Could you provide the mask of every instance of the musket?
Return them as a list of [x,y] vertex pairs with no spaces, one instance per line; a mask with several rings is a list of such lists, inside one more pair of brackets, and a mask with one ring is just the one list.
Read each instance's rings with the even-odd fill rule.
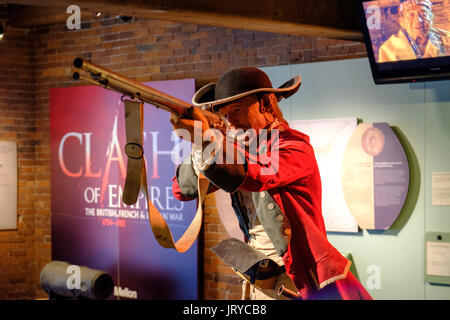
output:
[[124,101],[125,107],[125,125],[127,141],[125,152],[128,157],[126,179],[122,197],[123,202],[128,205],[136,203],[140,191],[143,191],[147,199],[150,223],[156,239],[160,245],[166,248],[173,248],[180,252],[186,252],[192,245],[198,236],[202,223],[202,203],[210,182],[202,175],[198,175],[198,182],[199,198],[197,211],[191,223],[182,236],[175,242],[169,227],[162,215],[150,200],[148,190],[145,163],[143,156],[143,102],[148,103],[178,116],[190,118],[195,107],[199,109],[205,116],[210,124],[223,130],[225,125],[219,115],[190,104],[182,100],[145,85],[139,82],[77,57],[74,61],[74,66],[82,71],[86,72],[88,76],[76,71],[73,75],[74,80],[81,79],[93,84],[119,93],[130,98]]
[[148,103],[162,109],[180,116],[188,116],[192,112],[192,108],[198,108],[205,116],[210,123],[222,123],[220,116],[215,113],[194,106],[189,103],[134,80],[82,59],[83,58],[76,58],[73,63],[75,67],[89,74],[86,76],[79,72],[75,72],[72,77],[76,80],[81,79],[98,86],[121,93],[125,96]]

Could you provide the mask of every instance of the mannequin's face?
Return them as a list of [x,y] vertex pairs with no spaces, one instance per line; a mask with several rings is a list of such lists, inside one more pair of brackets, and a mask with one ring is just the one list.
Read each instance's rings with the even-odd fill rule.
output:
[[431,22],[429,18],[425,9],[419,5],[414,5],[407,9],[402,15],[400,22],[401,25],[407,32],[414,41],[419,44],[424,44],[427,40],[428,34],[431,26]]
[[225,116],[230,123],[234,128],[239,129],[247,130],[251,128],[258,130],[265,128],[269,124],[266,118],[260,109],[260,102],[255,95],[251,95],[235,101],[231,103],[220,109],[220,113]]

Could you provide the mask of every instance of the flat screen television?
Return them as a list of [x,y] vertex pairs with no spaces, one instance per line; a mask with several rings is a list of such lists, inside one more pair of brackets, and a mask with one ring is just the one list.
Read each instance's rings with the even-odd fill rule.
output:
[[361,0],[358,4],[364,38],[375,84],[423,81],[429,80],[450,79],[450,0]]

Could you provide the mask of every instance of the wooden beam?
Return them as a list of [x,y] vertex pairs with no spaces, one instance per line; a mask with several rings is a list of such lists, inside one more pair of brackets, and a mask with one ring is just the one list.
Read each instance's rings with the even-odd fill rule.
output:
[[[356,2],[359,0],[286,0],[282,1],[274,0],[208,0],[188,1],[180,0],[77,0],[76,3],[81,9],[91,13],[98,12],[115,15],[121,14],[127,16],[209,25],[238,29],[242,29],[296,35],[353,40],[362,40],[362,35],[357,15]],[[60,12],[53,11],[47,16],[49,21],[61,22],[62,17],[67,17],[66,8],[75,2],[71,0],[48,0],[44,1],[22,0],[8,0],[9,3],[57,8]],[[12,23],[20,24],[27,18],[23,16],[19,18],[12,19]],[[29,12],[30,21],[34,20],[38,23],[46,18],[39,19],[31,17]]]
[[[8,25],[12,27],[21,28],[27,28],[44,25],[57,24],[65,23],[69,15],[63,10],[59,8],[47,7],[40,7],[16,5],[9,5],[8,16]],[[94,13],[86,11],[81,11],[81,21],[94,19],[96,17]]]

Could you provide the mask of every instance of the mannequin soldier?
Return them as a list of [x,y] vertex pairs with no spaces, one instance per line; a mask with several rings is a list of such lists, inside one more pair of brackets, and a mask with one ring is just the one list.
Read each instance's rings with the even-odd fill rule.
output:
[[[173,184],[173,193],[178,200],[191,200],[197,198],[197,176],[202,173],[214,185],[208,192],[213,192],[220,188],[230,193],[233,207],[236,213],[247,244],[274,261],[287,272],[276,275],[276,284],[292,288],[301,299],[372,299],[368,293],[349,270],[351,262],[343,256],[328,242],[321,210],[321,180],[313,149],[308,136],[289,127],[278,106],[278,101],[295,93],[300,85],[300,78],[296,77],[277,89],[273,88],[268,76],[257,68],[244,67],[232,70],[221,77],[217,84],[210,84],[200,89],[193,98],[194,105],[218,111],[226,120],[231,128],[257,132],[256,137],[230,136],[221,136],[198,110],[193,110],[191,119],[172,116],[171,121],[175,129],[187,130],[194,141],[194,123],[200,124],[204,137],[203,142],[194,146],[190,161],[179,166]],[[277,299],[276,294],[244,286],[243,296],[248,296],[252,299]],[[256,140],[256,154],[249,146]],[[213,144],[212,152],[204,152]]]

